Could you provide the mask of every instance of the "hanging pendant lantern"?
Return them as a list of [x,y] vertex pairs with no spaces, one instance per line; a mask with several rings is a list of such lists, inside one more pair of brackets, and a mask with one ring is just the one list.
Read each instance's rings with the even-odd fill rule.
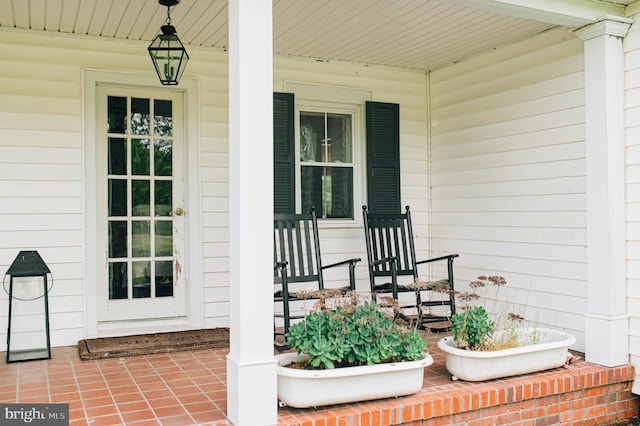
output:
[[167,6],[167,17],[166,24],[161,27],[162,33],[157,35],[149,46],[148,50],[161,83],[164,85],[177,85],[186,67],[189,57],[182,43],[176,34],[176,28],[171,24],[170,11],[171,6],[178,4],[179,0],[159,0],[160,5]]

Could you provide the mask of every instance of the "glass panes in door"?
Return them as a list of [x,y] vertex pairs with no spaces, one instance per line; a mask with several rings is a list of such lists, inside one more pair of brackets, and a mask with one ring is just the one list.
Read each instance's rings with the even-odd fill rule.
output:
[[174,273],[173,188],[173,104],[171,100],[138,97],[108,96],[107,109],[107,214],[108,292],[110,300],[127,299],[161,298],[174,296],[175,280]]

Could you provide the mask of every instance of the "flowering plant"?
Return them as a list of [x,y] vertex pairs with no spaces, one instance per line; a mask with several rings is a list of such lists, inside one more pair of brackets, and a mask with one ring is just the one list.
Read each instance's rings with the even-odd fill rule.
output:
[[[477,289],[492,286],[497,288],[494,303],[500,288],[507,284],[506,278],[496,275],[492,276],[480,276],[469,284],[471,291],[456,294],[457,298],[465,303],[460,308],[451,318],[451,332],[458,348],[470,350],[494,350],[511,348],[521,345],[523,336],[516,332],[524,318],[517,313],[509,312],[504,318],[500,318],[498,322],[491,320],[487,311],[481,306],[471,306],[470,302],[480,298]],[[525,336],[525,340],[529,340],[534,344],[538,339],[538,335]]]

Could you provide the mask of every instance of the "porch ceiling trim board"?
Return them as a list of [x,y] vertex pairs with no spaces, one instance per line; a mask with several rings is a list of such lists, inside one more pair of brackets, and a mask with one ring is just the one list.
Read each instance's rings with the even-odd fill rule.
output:
[[555,0],[453,0],[451,1],[465,6],[478,8],[497,13],[564,26],[576,28],[593,23],[606,15],[625,16],[625,6],[621,4],[615,4],[592,1],[574,0],[559,1]]

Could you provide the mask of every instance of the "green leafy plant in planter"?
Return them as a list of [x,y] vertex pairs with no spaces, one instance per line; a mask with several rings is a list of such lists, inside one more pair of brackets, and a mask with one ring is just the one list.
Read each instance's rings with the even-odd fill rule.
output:
[[426,343],[417,330],[395,323],[389,311],[396,307],[388,300],[380,304],[373,301],[361,301],[357,294],[351,292],[343,301],[335,306],[329,306],[326,299],[321,298],[313,312],[307,315],[303,321],[293,324],[287,334],[287,344],[295,349],[297,353],[307,355],[308,362],[299,368],[325,369],[406,361],[415,361],[423,358],[426,348]]
[[452,315],[451,322],[451,330],[454,338],[460,348],[471,350],[475,350],[481,348],[488,340],[492,335],[495,330],[495,322],[491,321],[484,307],[477,306]]
[[[507,284],[506,278],[496,275],[492,276],[480,276],[469,284],[472,290],[471,292],[460,293],[455,296],[463,303],[458,311],[451,318],[451,329],[455,342],[459,348],[469,350],[482,350],[487,351],[511,348],[520,345],[519,336],[516,332],[524,318],[518,314],[511,312],[499,319],[498,324],[490,318],[484,307],[480,306],[470,306],[470,301],[480,298],[476,289],[492,286],[497,288],[496,299],[499,288]],[[528,343],[536,343],[536,336],[534,331],[532,336],[527,336]],[[495,337],[497,330],[500,330],[500,338]]]

